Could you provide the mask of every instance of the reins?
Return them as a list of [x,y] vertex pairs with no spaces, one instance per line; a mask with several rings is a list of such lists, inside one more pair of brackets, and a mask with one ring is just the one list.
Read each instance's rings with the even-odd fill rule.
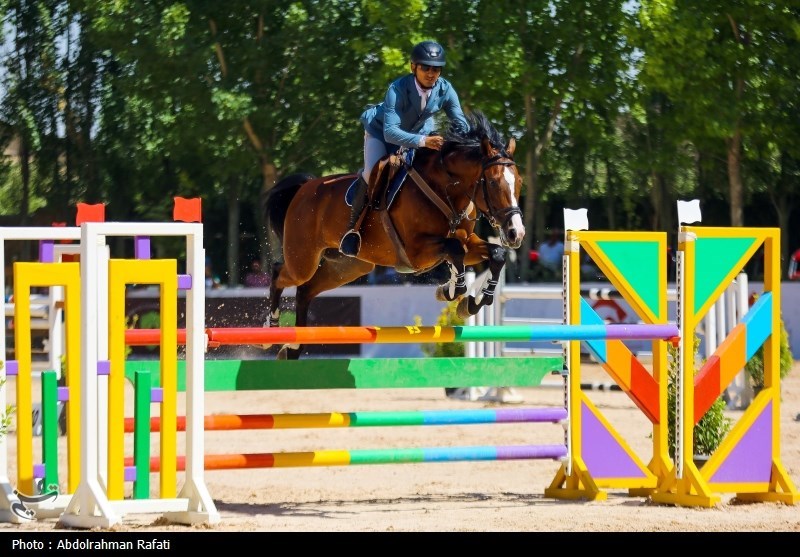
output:
[[[408,173],[419,188],[429,199],[447,218],[450,228],[449,233],[451,237],[455,232],[459,224],[465,219],[469,219],[469,215],[476,206],[474,200],[478,185],[481,185],[488,210],[488,214],[482,211],[478,210],[489,222],[492,227],[499,228],[504,221],[515,214],[522,214],[520,207],[510,207],[494,211],[492,207],[489,195],[485,172],[492,166],[512,166],[516,164],[504,150],[482,163],[481,177],[473,185],[472,193],[468,195],[469,203],[462,211],[456,210],[450,197],[445,193],[447,205],[442,199],[428,184],[422,176],[410,164],[407,168]],[[440,164],[448,175],[452,176],[446,167],[443,159],[440,155]],[[455,180],[446,186],[452,185],[459,184]]]
[[448,218],[449,226],[449,237],[454,234],[458,226],[463,220],[468,218],[469,213],[471,213],[475,205],[473,201],[474,195],[477,188],[478,182],[476,181],[470,201],[463,211],[459,212],[454,208],[449,196],[447,196],[447,206],[444,202],[432,189],[417,171],[412,167],[408,169],[408,173],[420,189],[440,210]]

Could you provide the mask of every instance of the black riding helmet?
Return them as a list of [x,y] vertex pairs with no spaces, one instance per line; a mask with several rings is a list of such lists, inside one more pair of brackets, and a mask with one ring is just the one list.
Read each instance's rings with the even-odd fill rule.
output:
[[414,46],[411,55],[411,61],[416,64],[424,64],[429,66],[442,67],[446,66],[445,56],[445,52],[443,48],[439,43],[432,41],[424,41]]

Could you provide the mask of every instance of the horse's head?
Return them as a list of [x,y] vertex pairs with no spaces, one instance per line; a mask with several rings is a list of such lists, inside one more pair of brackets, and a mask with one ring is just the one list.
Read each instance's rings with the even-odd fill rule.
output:
[[446,163],[444,167],[451,184],[462,184],[463,193],[499,232],[502,244],[515,249],[521,246],[525,233],[521,210],[518,203],[522,181],[513,158],[516,145],[513,138],[507,143],[484,115],[477,110],[467,115],[468,129],[464,129],[459,123],[453,121],[447,131],[441,157]]
[[521,210],[518,203],[521,189],[522,181],[513,158],[515,147],[515,139],[511,138],[505,147],[496,147],[487,136],[481,141],[482,159],[482,169],[479,181],[479,191],[475,200],[479,210],[486,216],[492,226],[499,231],[502,244],[515,249],[521,246],[525,233]]

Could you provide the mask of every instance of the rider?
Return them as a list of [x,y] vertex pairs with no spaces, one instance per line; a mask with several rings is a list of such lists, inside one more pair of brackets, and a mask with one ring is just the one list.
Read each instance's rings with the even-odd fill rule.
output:
[[364,168],[360,174],[353,199],[350,220],[347,231],[340,242],[339,250],[345,255],[355,257],[360,249],[361,239],[359,231],[354,228],[367,202],[367,183],[371,170],[378,161],[388,154],[395,153],[401,146],[411,149],[421,147],[440,150],[444,142],[443,137],[433,133],[433,115],[443,109],[451,122],[458,122],[465,132],[469,127],[461,107],[457,93],[449,81],[441,77],[442,69],[445,65],[445,51],[439,43],[432,41],[423,41],[412,48],[410,65],[411,73],[397,79],[391,83],[382,103],[367,108],[360,117],[365,129],[364,150]]

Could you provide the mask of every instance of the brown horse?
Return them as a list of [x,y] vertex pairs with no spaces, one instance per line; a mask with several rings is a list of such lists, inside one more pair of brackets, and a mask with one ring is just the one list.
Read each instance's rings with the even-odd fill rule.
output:
[[[448,301],[459,299],[458,312],[462,317],[476,314],[482,306],[491,304],[500,273],[505,264],[505,247],[517,248],[521,245],[525,231],[518,202],[522,181],[513,158],[515,143],[513,137],[507,144],[483,114],[476,112],[467,116],[471,129],[465,132],[452,125],[445,134],[445,143],[440,151],[421,148],[416,151],[403,185],[387,209],[385,200],[380,208],[368,208],[361,225],[361,250],[356,258],[344,256],[338,250],[339,241],[347,228],[349,209],[345,202],[345,193],[357,176],[353,174],[315,178],[303,174],[288,176],[273,187],[266,206],[270,226],[281,242],[283,261],[273,264],[269,301],[269,327],[278,327],[281,295],[285,288],[296,286],[296,327],[306,326],[309,304],[320,293],[337,288],[369,273],[378,265],[394,268],[401,273],[423,273],[446,261],[451,271],[451,280],[437,289],[436,299]],[[488,262],[490,275],[477,296],[466,296],[465,266]],[[498,232],[503,246],[485,241],[473,233],[478,215],[484,216]],[[298,359],[301,349],[300,345],[286,345],[279,352],[278,358]],[[370,182],[376,185],[389,165],[379,165],[373,171]]]

